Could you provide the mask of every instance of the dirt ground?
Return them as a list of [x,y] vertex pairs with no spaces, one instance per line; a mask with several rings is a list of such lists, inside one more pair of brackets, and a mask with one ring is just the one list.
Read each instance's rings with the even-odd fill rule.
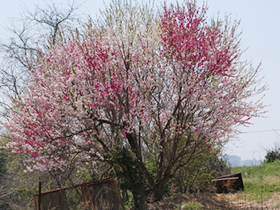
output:
[[143,210],[173,210],[179,203],[184,202],[197,202],[202,204],[204,209],[219,209],[223,210],[228,209],[234,210],[241,209],[272,209],[280,209],[280,192],[274,192],[270,199],[264,201],[261,196],[259,199],[259,202],[250,199],[252,195],[248,194],[237,193],[231,194],[233,193],[223,194],[208,193],[188,194],[183,194],[170,197],[166,198],[161,201],[149,204],[143,206]]

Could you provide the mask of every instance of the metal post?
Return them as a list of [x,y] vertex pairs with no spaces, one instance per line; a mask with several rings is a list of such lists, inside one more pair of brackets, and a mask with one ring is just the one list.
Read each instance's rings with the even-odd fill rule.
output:
[[39,204],[38,207],[39,205],[38,210],[41,210],[41,181],[39,181],[39,195],[38,202]]
[[38,207],[37,209],[38,205],[38,200],[37,195],[33,195],[34,202],[35,208],[35,210],[38,210]]

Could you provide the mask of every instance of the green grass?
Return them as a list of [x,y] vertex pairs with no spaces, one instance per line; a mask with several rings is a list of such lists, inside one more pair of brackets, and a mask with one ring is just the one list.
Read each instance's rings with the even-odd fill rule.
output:
[[265,165],[255,166],[254,166],[233,167],[231,171],[233,173],[237,173],[241,172],[245,189],[245,193],[266,192],[271,192],[280,191],[280,161],[276,161],[276,162],[264,164]]
[[241,171],[244,187],[245,189],[243,193],[246,194],[242,199],[251,200],[256,200],[257,202],[261,202],[267,200],[271,198],[274,191],[275,192],[280,191],[280,161],[274,161],[276,162],[264,164],[259,166],[249,166],[237,167],[233,167],[231,171],[233,173],[240,173]]

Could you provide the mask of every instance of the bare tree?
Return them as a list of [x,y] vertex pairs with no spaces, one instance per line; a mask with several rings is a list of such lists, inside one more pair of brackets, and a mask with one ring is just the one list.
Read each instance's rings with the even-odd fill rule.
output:
[[43,6],[36,5],[34,10],[30,11],[25,5],[20,17],[21,18],[12,18],[7,29],[11,35],[7,41],[0,41],[0,56],[2,60],[0,66],[0,113],[1,117],[8,117],[7,110],[11,109],[8,95],[10,95],[14,98],[18,98],[25,89],[25,79],[30,76],[30,64],[38,59],[38,49],[47,49],[50,44],[54,44],[59,39],[62,32],[67,33],[75,27],[79,27],[79,21],[82,17],[79,11],[81,4],[78,4],[73,0],[69,3],[57,4],[53,2]]

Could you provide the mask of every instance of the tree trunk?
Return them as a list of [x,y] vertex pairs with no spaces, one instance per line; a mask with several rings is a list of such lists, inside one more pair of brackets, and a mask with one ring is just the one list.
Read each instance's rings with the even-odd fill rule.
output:
[[164,184],[165,183],[161,182],[158,184],[154,185],[152,191],[153,189],[154,201],[155,202],[159,201],[161,200],[163,196],[163,192]]

